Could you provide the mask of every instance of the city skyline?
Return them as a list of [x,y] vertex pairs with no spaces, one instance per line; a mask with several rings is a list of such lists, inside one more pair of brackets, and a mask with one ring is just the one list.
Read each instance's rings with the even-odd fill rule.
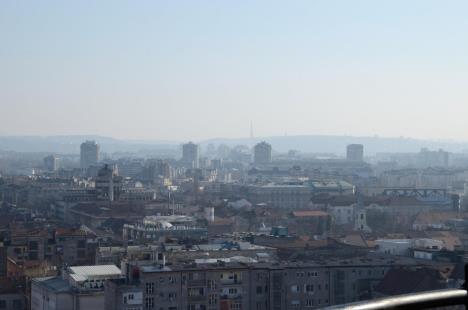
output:
[[465,84],[468,66],[465,55],[468,47],[465,37],[468,26],[464,14],[467,4],[459,0],[448,3],[425,1],[378,3],[370,1],[298,1],[285,6],[280,2],[228,3],[180,2],[141,2],[137,5],[124,2],[70,3],[5,1],[0,4],[0,33],[2,37],[0,85],[0,135],[17,135],[93,134],[131,139],[204,140],[215,136],[230,138],[248,136],[252,121],[256,136],[317,134],[390,137],[409,136],[417,138],[468,140],[468,125],[463,118],[467,113]]
[[468,1],[443,1],[303,0],[208,1],[178,0],[25,1],[3,0],[0,5],[0,310],[269,310],[375,308],[427,308],[468,305],[468,94],[465,87],[468,80]]

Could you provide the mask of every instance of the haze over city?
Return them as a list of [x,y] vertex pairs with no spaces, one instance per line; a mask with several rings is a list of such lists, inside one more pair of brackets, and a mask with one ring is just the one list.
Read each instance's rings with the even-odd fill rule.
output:
[[253,121],[255,136],[294,135],[312,134],[397,137],[401,136],[428,139],[468,140],[468,111],[466,85],[468,78],[467,3],[463,1],[295,1],[286,4],[280,1],[229,2],[189,1],[80,1],[76,2],[44,1],[3,1],[0,5],[0,108],[0,135],[44,135],[95,134],[125,139],[200,140],[218,137],[231,138],[247,137]]
[[159,310],[466,309],[468,302],[468,31],[468,1],[278,0],[223,1],[187,0],[100,1],[0,0],[0,310]]

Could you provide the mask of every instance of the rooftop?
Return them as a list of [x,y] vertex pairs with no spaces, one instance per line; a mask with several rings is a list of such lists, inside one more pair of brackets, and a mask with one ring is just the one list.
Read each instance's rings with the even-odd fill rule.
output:
[[95,266],[77,266],[69,267],[68,269],[70,274],[72,274],[85,277],[85,278],[95,276],[106,276],[121,275],[121,272],[119,268],[114,265],[99,265]]
[[31,281],[36,284],[41,286],[48,290],[52,291],[56,293],[64,292],[68,292],[71,288],[71,287],[68,282],[60,277],[47,277],[43,278],[35,278]]
[[298,217],[315,217],[328,216],[328,213],[318,210],[310,210],[306,211],[293,211],[293,216]]

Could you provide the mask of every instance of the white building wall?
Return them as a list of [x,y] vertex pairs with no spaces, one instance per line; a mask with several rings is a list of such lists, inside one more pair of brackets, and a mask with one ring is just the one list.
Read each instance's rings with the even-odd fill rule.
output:
[[389,254],[393,255],[406,256],[409,254],[409,250],[412,245],[411,239],[379,239],[381,240],[376,240],[376,245],[378,245],[378,247],[377,251],[382,253]]
[[334,220],[334,224],[337,225],[344,225],[355,222],[354,221],[354,208],[355,204],[348,206],[330,206],[327,211],[331,214]]

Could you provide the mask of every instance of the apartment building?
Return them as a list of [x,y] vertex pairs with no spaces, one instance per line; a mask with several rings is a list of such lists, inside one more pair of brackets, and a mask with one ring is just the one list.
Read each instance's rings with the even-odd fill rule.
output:
[[[106,309],[130,309],[134,310],[153,309],[175,310],[179,309],[202,310],[213,310],[218,309],[233,310],[244,309],[267,310],[311,309],[368,299],[374,296],[374,288],[391,268],[399,267],[412,268],[418,265],[417,261],[409,259],[397,259],[386,256],[375,256],[341,260],[280,263],[260,263],[253,260],[240,257],[225,259],[197,260],[196,263],[176,265],[165,265],[160,262],[153,263],[147,265],[127,263],[122,269],[127,276],[126,280],[109,281],[106,285]],[[131,304],[128,295],[136,292],[140,301],[139,305]]]

